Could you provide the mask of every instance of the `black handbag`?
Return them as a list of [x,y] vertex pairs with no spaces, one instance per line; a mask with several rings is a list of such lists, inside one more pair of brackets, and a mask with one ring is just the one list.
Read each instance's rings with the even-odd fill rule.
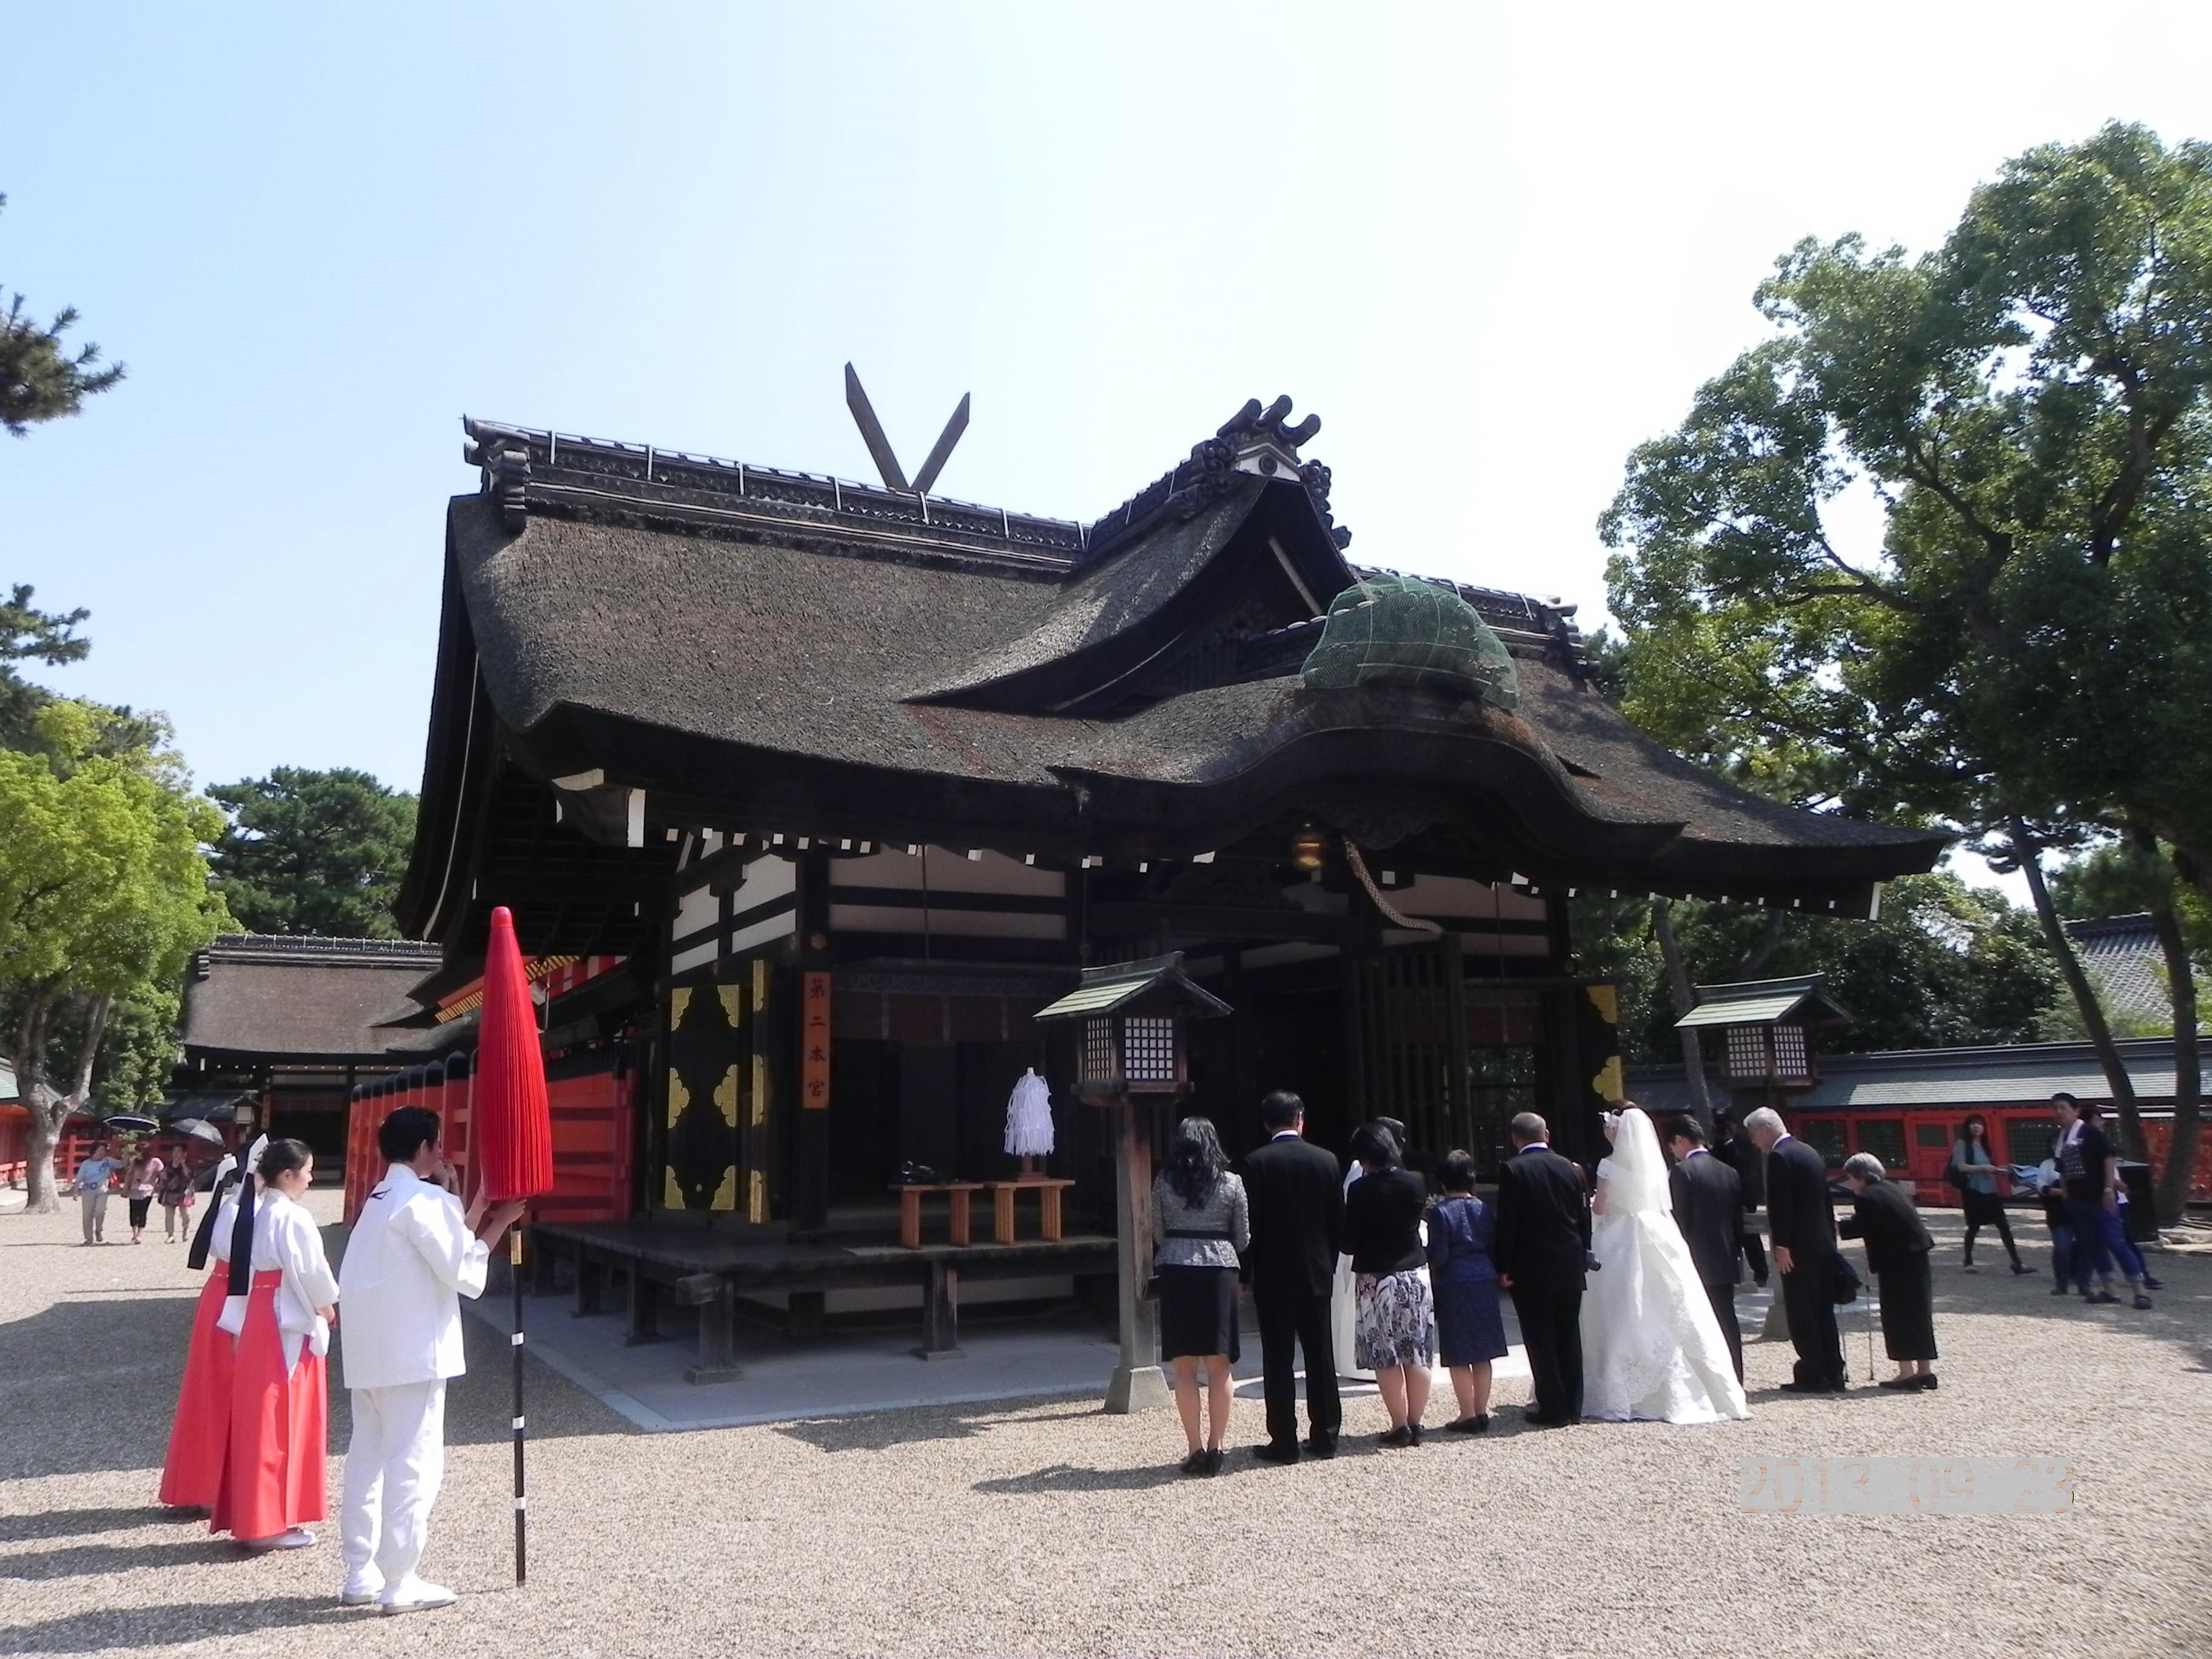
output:
[[1838,1305],[1848,1304],[1856,1300],[1863,1285],[1859,1274],[1839,1249],[1831,1255],[1832,1264],[1830,1290],[1832,1301]]

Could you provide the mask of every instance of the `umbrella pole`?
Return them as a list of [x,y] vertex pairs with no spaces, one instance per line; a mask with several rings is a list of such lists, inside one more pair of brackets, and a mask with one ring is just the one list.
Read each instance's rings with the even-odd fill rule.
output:
[[514,1544],[514,1577],[517,1588],[523,1586],[526,1578],[526,1498],[525,1472],[524,1351],[525,1346],[523,1279],[524,1243],[522,1225],[519,1221],[509,1235],[509,1257],[513,1312],[513,1380],[512,1383]]

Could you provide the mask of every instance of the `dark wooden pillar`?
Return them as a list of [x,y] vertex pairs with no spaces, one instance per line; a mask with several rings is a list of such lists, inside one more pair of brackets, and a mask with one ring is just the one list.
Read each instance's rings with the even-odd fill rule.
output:
[[[820,975],[826,988],[830,968],[829,917],[829,857],[815,850],[799,856],[798,872],[799,941],[797,1006],[787,1024],[792,1027],[798,1053],[792,1076],[794,1087],[810,1076],[807,1056],[809,1007],[806,998],[811,975]],[[793,1221],[794,1238],[820,1234],[828,1225],[831,1148],[828,1097],[805,1098],[809,1083],[793,1101]],[[820,1035],[826,1056],[835,1023]],[[824,1061],[819,1073],[836,1087]]]
[[698,1309],[698,1355],[696,1363],[685,1368],[685,1381],[694,1384],[708,1384],[737,1380],[742,1374],[734,1356],[734,1297],[728,1282],[716,1273],[692,1275],[677,1282],[678,1299]]
[[928,1361],[959,1357],[962,1353],[957,1340],[957,1271],[941,1255],[931,1259],[924,1297],[923,1345],[916,1351],[918,1356]]
[[597,1316],[602,1310],[602,1291],[604,1268],[598,1260],[580,1249],[575,1264],[575,1317]]
[[629,1285],[625,1320],[624,1346],[639,1346],[664,1340],[658,1323],[658,1286],[642,1274],[634,1263],[628,1270]]

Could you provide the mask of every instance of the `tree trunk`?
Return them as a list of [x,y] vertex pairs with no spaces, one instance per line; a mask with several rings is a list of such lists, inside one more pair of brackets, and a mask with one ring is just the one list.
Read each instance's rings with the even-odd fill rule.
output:
[[2119,1121],[2124,1152],[2139,1159],[2147,1154],[2139,1109],[2132,1084],[2099,999],[2055,910],[2043,872],[2039,849],[2022,821],[2014,818],[2010,826],[2013,850],[2027,884],[2046,941],[2075,1003],[2107,1081]]
[[1756,977],[1765,968],[1784,936],[1789,912],[1782,910],[1771,910],[1761,933],[1739,960],[1736,969],[1737,977],[1747,980]]
[[2202,1077],[2197,992],[2193,969],[2173,902],[2172,875],[2156,848],[2139,830],[2136,839],[2140,855],[2160,860],[2151,914],[2169,979],[2175,1044],[2175,1105],[2166,1164],[2155,1184],[2155,1206],[2160,1225],[2177,1225],[2185,1212],[2200,1130]]
[[[1672,926],[1670,901],[1654,897],[1650,903],[1654,932],[1660,946],[1672,1003],[1679,1018],[1696,1006],[1696,1000]],[[1694,1028],[1678,1030],[1693,1112],[1710,1132],[1714,1121],[1714,1111],[1704,1066],[1700,1035]]]
[[106,994],[96,995],[88,1006],[82,1045],[70,1089],[65,1092],[55,1089],[46,1076],[48,1060],[47,1030],[54,996],[49,990],[33,996],[24,1015],[15,1061],[21,1095],[30,1117],[29,1167],[27,1172],[27,1209],[33,1213],[54,1213],[60,1206],[54,1168],[56,1148],[66,1121],[86,1101],[112,999]]

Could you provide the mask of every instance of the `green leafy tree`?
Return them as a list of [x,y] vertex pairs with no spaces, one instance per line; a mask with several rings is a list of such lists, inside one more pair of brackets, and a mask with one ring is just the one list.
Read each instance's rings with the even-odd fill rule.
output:
[[[1854,1024],[1828,1035],[1827,1046],[1850,1052],[2030,1041],[2060,994],[2058,977],[2033,918],[1995,892],[1970,887],[1952,874],[1941,872],[1890,883],[1879,920],[1870,922],[1678,901],[1666,906],[1686,978],[1702,983],[1818,973],[1826,976],[1828,991],[1854,1014]],[[1668,990],[1662,952],[1644,901],[1631,905],[1582,905],[1587,929],[1576,941],[1586,969],[1618,975],[1623,981],[1622,1032],[1629,1059],[1646,1062],[1673,1058],[1680,1036],[1672,1028],[1681,1006]]]
[[118,1000],[153,1006],[179,981],[188,958],[227,922],[221,899],[210,890],[203,846],[222,832],[221,814],[193,793],[174,753],[144,750],[117,754],[102,751],[105,709],[58,700],[39,712],[40,752],[0,751],[0,1002],[9,1016],[0,1030],[0,1057],[10,1062],[31,1120],[30,1201],[34,1210],[53,1209],[52,1148],[69,1115],[86,1103]]
[[397,937],[391,906],[411,848],[416,812],[415,797],[387,788],[366,772],[344,768],[325,771],[279,767],[266,777],[210,787],[208,793],[224,808],[230,820],[214,850],[215,882],[236,921],[251,933],[367,938]]
[[[100,367],[100,348],[89,343],[71,352],[61,337],[79,320],[76,308],[65,307],[43,325],[27,312],[25,296],[16,293],[0,320],[0,424],[15,436],[25,436],[33,424],[76,414],[85,398],[109,390],[124,378],[126,368],[119,363]],[[0,194],[0,209],[5,209],[6,197]]]
[[[1601,532],[1618,551],[1607,573],[1613,611],[1624,624],[1631,717],[1732,769],[1773,766],[1852,811],[1954,826],[2026,872],[2048,946],[2098,1044],[2127,1135],[2142,1144],[2131,1086],[2046,890],[2042,858],[2117,837],[2151,878],[2178,1015],[2175,1152],[2160,1184],[2160,1215],[2179,1212],[2200,1112],[2193,973],[2179,934],[2178,887],[2212,884],[2212,773],[2202,764],[2202,714],[2212,697],[2212,145],[2165,146],[2144,128],[2113,125],[2081,144],[2044,146],[2016,158],[1973,195],[1942,246],[1915,258],[1849,237],[1794,248],[1756,297],[1777,332],[1699,390],[1680,430],[1638,448]],[[1847,494],[1871,500],[1885,523],[1880,550],[1853,549],[1834,527]]]

